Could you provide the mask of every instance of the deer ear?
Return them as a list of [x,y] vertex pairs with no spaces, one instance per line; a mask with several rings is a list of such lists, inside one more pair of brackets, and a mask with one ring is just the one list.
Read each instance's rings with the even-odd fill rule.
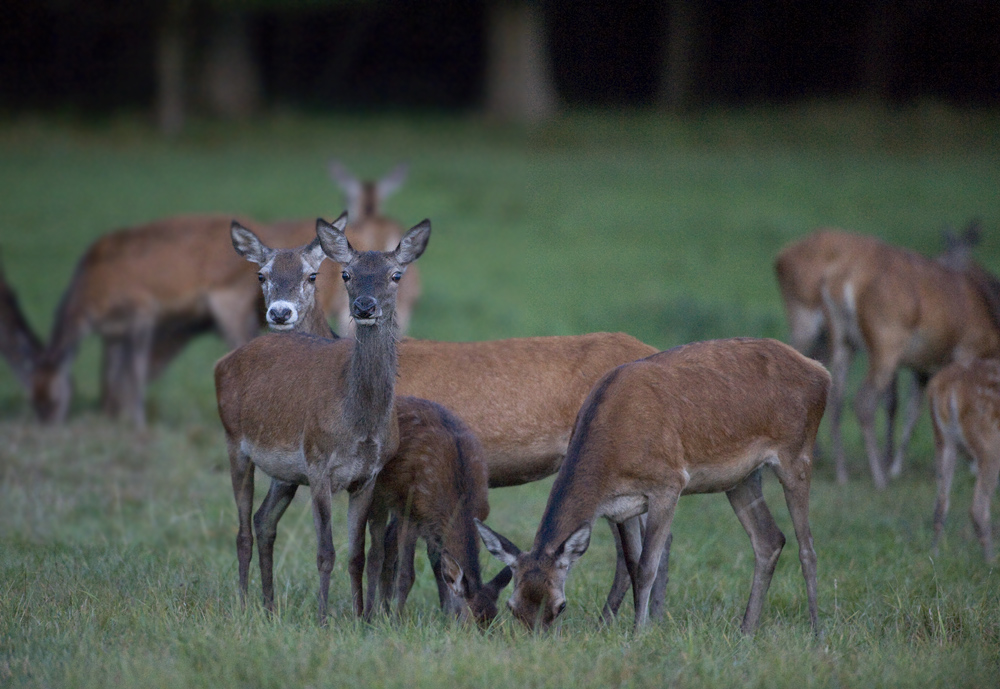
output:
[[321,218],[317,218],[316,233],[322,249],[326,256],[339,263],[344,264],[350,263],[357,254],[348,241],[344,231],[348,214],[344,213],[332,224],[327,222]]
[[406,265],[414,261],[422,255],[428,243],[431,230],[431,225],[430,220],[426,219],[412,228],[406,233],[395,250],[396,256],[400,264]]
[[556,566],[567,570],[580,557],[584,554],[589,546],[591,531],[591,524],[585,523],[568,537],[559,547],[556,551],[555,556],[555,560]]
[[327,257],[317,236],[305,249],[303,255],[308,263],[314,270],[318,270],[319,266]]
[[462,568],[458,562],[446,551],[442,551],[440,560],[442,577],[449,588],[455,596],[460,598],[465,597],[465,593],[463,585],[464,573]]
[[514,566],[521,551],[514,544],[504,537],[491,529],[477,519],[474,521],[487,550],[503,563],[509,567]]
[[328,171],[331,178],[349,198],[356,198],[360,193],[361,184],[359,180],[353,176],[345,166],[337,160],[331,160],[328,166]]
[[236,252],[250,262],[262,265],[268,261],[274,252],[261,242],[255,233],[244,227],[234,219],[231,224],[231,239]]
[[408,165],[405,163],[400,163],[384,177],[377,182],[376,187],[376,194],[379,202],[383,201],[397,191],[405,181],[408,175]]

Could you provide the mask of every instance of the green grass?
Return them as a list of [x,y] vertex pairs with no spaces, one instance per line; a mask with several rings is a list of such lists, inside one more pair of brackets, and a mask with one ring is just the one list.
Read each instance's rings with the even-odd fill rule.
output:
[[[282,521],[276,554],[277,616],[268,618],[256,603],[260,580],[252,572],[253,605],[241,612],[236,595],[235,512],[209,371],[223,344],[206,337],[187,350],[150,391],[151,430],[141,435],[96,416],[96,343],[87,342],[75,368],[77,394],[70,424],[54,430],[36,427],[9,370],[0,373],[0,686],[596,686],[981,686],[993,684],[1000,666],[1000,604],[995,570],[983,562],[967,516],[972,480],[964,470],[956,477],[950,520],[939,557],[929,554],[934,487],[930,430],[921,422],[905,476],[882,495],[869,486],[853,416],[845,424],[853,482],[837,487],[829,462],[820,456],[813,488],[812,523],[819,563],[822,639],[811,637],[793,533],[776,480],[766,479],[768,501],[789,541],[773,581],[758,634],[745,639],[738,629],[752,574],[752,551],[724,496],[685,497],[677,512],[666,618],[639,635],[631,632],[631,604],[608,629],[597,621],[612,576],[613,550],[604,526],[569,577],[565,618],[554,634],[536,637],[520,632],[505,612],[486,635],[449,624],[436,609],[436,591],[423,556],[405,620],[358,624],[347,610],[345,499],[337,499],[330,627],[315,626],[315,546],[308,500],[300,496]],[[260,218],[335,216],[342,202],[325,175],[326,160],[335,156],[362,175],[381,175],[400,159],[411,162],[411,179],[386,209],[409,225],[430,216],[435,230],[421,265],[426,290],[412,324],[415,336],[462,340],[623,329],[660,348],[695,339],[735,335],[784,336],[785,329],[770,264],[780,246],[823,223],[845,226],[929,253],[939,250],[941,227],[981,216],[988,233],[979,260],[998,271],[1000,115],[990,112],[959,113],[931,104],[889,113],[843,104],[810,104],[789,109],[714,112],[681,121],[650,114],[581,113],[531,132],[443,116],[307,118],[285,115],[237,127],[198,122],[178,141],[164,141],[131,116],[92,123],[23,117],[0,122],[0,250],[33,327],[44,334],[77,258],[91,240],[110,229],[177,212],[235,211]],[[490,523],[524,547],[531,542],[550,483],[492,492]],[[483,553],[487,576],[500,566]]]

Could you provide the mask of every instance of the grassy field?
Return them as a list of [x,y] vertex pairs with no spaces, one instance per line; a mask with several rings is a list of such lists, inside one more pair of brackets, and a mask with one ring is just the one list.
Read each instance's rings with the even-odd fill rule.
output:
[[[86,343],[75,368],[77,392],[70,423],[54,430],[37,427],[8,369],[0,374],[0,686],[472,686],[983,686],[995,684],[1000,665],[1000,595],[995,570],[983,562],[967,516],[972,480],[964,469],[956,476],[951,518],[939,557],[929,553],[934,485],[929,423],[921,422],[906,473],[884,494],[871,489],[853,416],[845,427],[853,481],[841,488],[821,455],[813,484],[812,525],[819,559],[821,639],[811,637],[793,531],[776,480],[766,478],[767,499],[789,541],[773,581],[758,634],[744,639],[738,627],[750,585],[753,551],[723,496],[685,497],[677,511],[666,619],[637,635],[631,631],[631,604],[610,628],[597,621],[613,568],[613,547],[603,525],[567,582],[569,606],[556,633],[535,637],[521,632],[505,612],[486,635],[449,624],[436,609],[436,591],[424,558],[405,620],[359,624],[349,615],[343,500],[336,500],[334,536],[339,558],[333,576],[330,628],[315,626],[315,545],[308,501],[300,495],[282,522],[276,553],[277,617],[267,618],[256,603],[241,612],[236,595],[235,513],[210,371],[224,347],[216,338],[202,338],[150,390],[150,429],[141,435],[96,416],[97,343]],[[471,119],[433,115],[317,118],[281,115],[238,127],[198,122],[178,141],[164,141],[133,116],[95,122],[23,117],[0,120],[0,252],[32,325],[44,336],[77,258],[94,238],[111,229],[182,211],[240,212],[264,220],[339,214],[342,201],[325,175],[326,160],[336,156],[361,175],[380,176],[399,160],[409,160],[412,178],[386,209],[408,225],[430,216],[434,234],[421,263],[426,288],[411,330],[418,337],[464,340],[622,329],[660,348],[692,340],[739,335],[783,337],[786,332],[770,263],[780,246],[820,225],[844,225],[930,254],[940,250],[940,229],[980,216],[988,233],[976,256],[999,271],[1000,114],[954,111],[930,103],[890,113],[841,104],[811,104],[783,109],[715,112],[678,120],[647,114],[580,113],[533,131],[493,127]],[[530,544],[551,483],[545,482],[492,492],[490,523],[524,547]],[[500,566],[483,552],[487,576]]]

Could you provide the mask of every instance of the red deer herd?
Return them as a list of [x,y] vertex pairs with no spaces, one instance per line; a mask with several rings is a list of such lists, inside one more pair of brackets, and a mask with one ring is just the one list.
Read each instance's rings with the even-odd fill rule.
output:
[[[342,489],[348,494],[348,569],[355,615],[401,614],[414,581],[417,540],[424,541],[444,612],[483,627],[492,624],[502,588],[514,582],[506,606],[528,628],[548,628],[566,607],[566,579],[588,547],[595,519],[606,517],[616,545],[617,564],[602,616],[611,619],[631,587],[637,629],[663,612],[674,510],[681,495],[724,492],[750,539],[755,565],[742,631],[755,631],[785,538],[763,499],[762,471],[769,466],[782,487],[798,545],[811,626],[818,633],[817,560],[808,519],[813,450],[827,403],[835,479],[846,484],[848,473],[841,423],[852,355],[866,354],[868,370],[853,400],[873,483],[879,490],[900,473],[926,390],[933,422],[938,490],[932,543],[938,548],[959,449],[977,465],[972,517],[986,560],[993,560],[989,506],[1000,475],[1000,283],[971,257],[979,226],[947,236],[946,252],[934,259],[861,235],[826,227],[781,249],[774,266],[793,346],[768,339],[737,338],[686,344],[661,352],[623,333],[609,333],[457,343],[402,338],[421,290],[415,263],[429,245],[431,222],[426,220],[408,230],[382,214],[381,203],[404,183],[408,169],[401,165],[376,182],[360,181],[336,161],[329,173],[343,191],[348,210],[330,224],[324,220],[263,223],[220,215],[175,216],[103,235],[83,253],[57,309],[49,340],[43,343],[33,332],[0,268],[0,351],[42,423],[65,421],[73,397],[72,366],[80,341],[92,332],[101,338],[100,406],[103,412],[145,426],[145,387],[196,336],[214,330],[232,350],[214,366],[218,411],[224,428],[238,518],[237,549],[240,600],[246,605],[255,536],[264,606],[274,610],[274,548],[279,522],[300,486],[309,486],[317,546],[318,619],[325,624],[334,558],[331,497]],[[488,488],[523,484],[556,474],[533,544],[524,552],[488,525]],[[900,442],[895,442],[897,379],[905,367],[913,376]],[[492,580],[482,580],[479,541],[504,565]],[[257,469],[270,478],[269,490],[254,514],[254,479]],[[886,432],[880,443],[875,416],[885,406]]]

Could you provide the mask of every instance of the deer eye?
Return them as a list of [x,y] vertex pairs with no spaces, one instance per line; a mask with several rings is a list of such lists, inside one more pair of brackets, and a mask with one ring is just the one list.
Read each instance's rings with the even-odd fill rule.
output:
[[556,616],[562,614],[566,607],[566,602],[564,599],[559,605],[556,612]]
[[265,277],[263,273],[258,273],[257,277],[259,282],[260,283],[261,283],[265,282]]
[[313,273],[308,276],[308,280],[310,283],[314,283],[316,281],[317,275],[316,273]]
[[346,270],[342,272],[342,278],[345,283],[349,281],[350,279],[350,275]]
[[399,271],[397,271],[390,277],[393,281],[398,283],[401,279],[403,274]]

